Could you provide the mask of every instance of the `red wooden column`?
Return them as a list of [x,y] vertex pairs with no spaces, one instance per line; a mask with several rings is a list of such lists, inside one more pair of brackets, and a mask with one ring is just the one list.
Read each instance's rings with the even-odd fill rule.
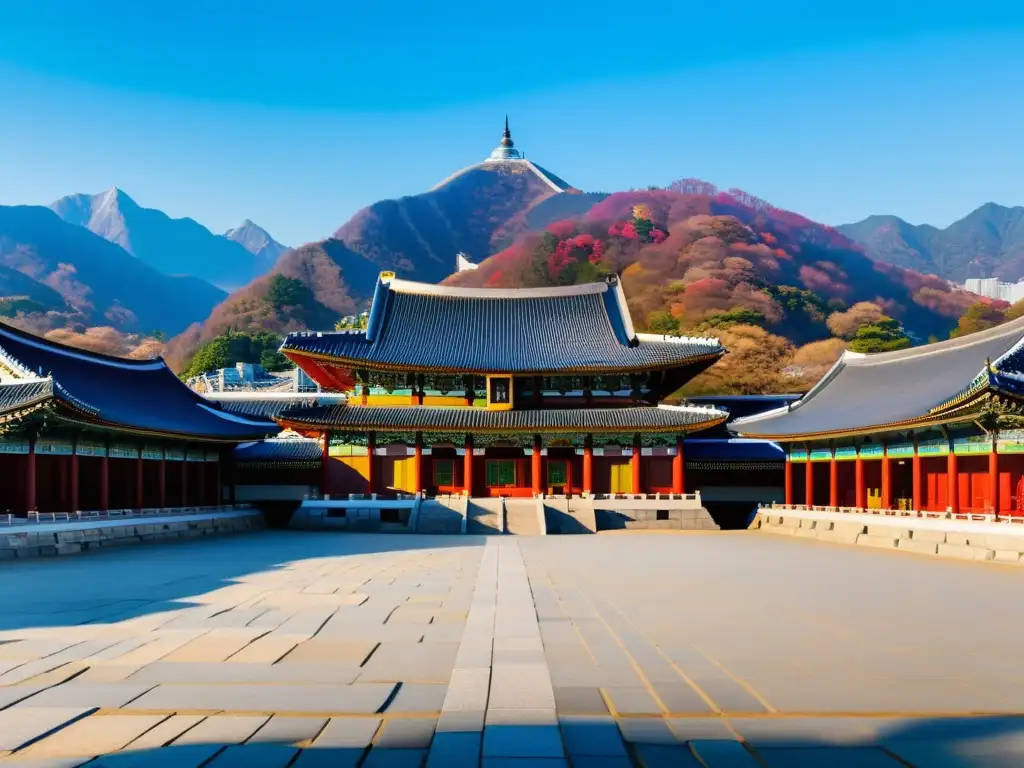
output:
[[412,474],[412,484],[413,493],[418,493],[423,490],[422,475],[423,477],[422,468],[423,456],[422,435],[421,431],[415,434]]
[[377,492],[376,461],[375,451],[376,447],[375,432],[368,432],[368,446],[367,493],[372,495]]
[[141,510],[144,506],[144,498],[143,485],[144,469],[142,453],[142,449],[140,447],[136,465],[136,507]]
[[26,462],[26,507],[27,511],[37,511],[37,471],[36,454],[35,450],[36,446],[36,439],[32,436],[29,441],[29,450]]
[[70,511],[79,511],[79,459],[77,451],[77,439],[72,444],[72,453],[70,457]]
[[866,486],[864,472],[864,461],[859,455],[855,460],[855,506],[860,509],[864,509],[867,507],[866,494]]
[[957,457],[951,445],[947,459],[947,487],[948,505],[951,512],[955,513],[959,513],[958,480],[958,464]]
[[989,477],[990,495],[992,506],[992,513],[998,516],[999,512],[999,490],[998,486],[999,480],[999,473],[998,454],[996,451],[996,447],[993,443],[991,452],[989,455]]
[[188,452],[186,448],[184,452],[184,457],[181,463],[181,469],[182,501],[181,506],[189,506],[188,498]]
[[808,506],[814,506],[814,466],[810,459],[810,450],[808,447],[808,458],[805,471],[805,504]]
[[473,444],[472,435],[467,434],[465,441],[463,476],[463,485],[466,495],[473,496]]
[[881,508],[886,509],[891,508],[892,501],[891,496],[891,488],[890,459],[886,454],[881,460]]
[[167,505],[166,482],[166,469],[167,465],[166,458],[166,449],[162,449],[162,455],[160,461],[158,484],[159,500],[159,506],[164,509]]
[[834,456],[829,462],[830,472],[829,506],[834,508],[839,506],[838,474],[838,463]]
[[109,511],[109,445],[105,445],[103,455],[100,459],[100,511]]
[[543,475],[543,458],[541,453],[542,447],[540,435],[535,435],[533,439],[531,458],[531,473],[532,493],[537,496],[544,492]]
[[583,450],[582,471],[582,492],[590,495],[593,491],[593,453],[592,436],[587,436]]
[[632,479],[632,493],[637,494],[642,493],[641,445],[641,441],[638,438],[634,438],[633,451],[631,459]]
[[793,464],[788,454],[786,455],[784,466],[784,475],[785,489],[784,501],[787,506],[794,504],[793,469]]
[[684,462],[683,441],[682,437],[677,437],[676,444],[676,452],[672,459],[672,494],[685,494]]
[[322,456],[321,479],[321,496],[326,499],[330,492],[330,485],[329,481],[330,471],[329,447],[330,441],[330,433],[326,431],[322,433]]
[[917,445],[915,440],[914,453],[912,461],[912,493],[913,497],[912,502],[914,510],[919,511],[923,509],[922,483],[921,458],[919,454]]

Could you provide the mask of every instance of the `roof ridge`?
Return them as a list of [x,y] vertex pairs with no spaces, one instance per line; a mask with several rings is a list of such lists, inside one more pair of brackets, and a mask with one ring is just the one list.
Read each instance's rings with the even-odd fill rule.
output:
[[1019,333],[1024,339],[1024,316],[979,332],[901,350],[877,353],[858,353],[847,350],[844,354],[847,363],[860,366],[885,364],[930,355],[943,353],[983,343],[992,339]]
[[553,298],[584,295],[603,294],[609,289],[610,283],[606,281],[593,282],[567,286],[524,288],[472,288],[425,283],[394,278],[387,283],[390,290],[395,293],[437,296],[447,298],[529,299],[536,298]]
[[168,367],[162,357],[139,360],[114,356],[74,347],[39,336],[23,330],[4,322],[0,322],[0,349],[3,345],[2,340],[4,335],[12,337],[23,343],[68,357],[119,367],[132,369],[155,370]]

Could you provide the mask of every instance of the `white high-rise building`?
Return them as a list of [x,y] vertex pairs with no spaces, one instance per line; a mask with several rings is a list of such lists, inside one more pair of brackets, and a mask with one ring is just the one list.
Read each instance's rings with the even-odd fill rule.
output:
[[1019,281],[1015,283],[1004,283],[993,277],[991,278],[971,278],[966,280],[964,286],[966,291],[988,298],[1006,301],[1012,304],[1024,299],[1024,281]]

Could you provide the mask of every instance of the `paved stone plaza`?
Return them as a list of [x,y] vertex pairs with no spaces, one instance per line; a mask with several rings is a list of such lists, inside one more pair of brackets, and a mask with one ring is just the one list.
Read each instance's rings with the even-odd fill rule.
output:
[[439,537],[273,531],[220,539],[107,551],[63,559],[0,564],[0,765],[91,766],[493,766],[770,766],[1024,766],[1024,621],[1024,573],[1011,566],[946,561],[756,533],[626,533],[568,537]]

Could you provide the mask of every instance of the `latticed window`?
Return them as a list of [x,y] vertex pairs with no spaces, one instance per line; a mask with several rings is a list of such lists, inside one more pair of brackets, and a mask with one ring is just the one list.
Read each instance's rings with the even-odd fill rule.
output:
[[516,482],[515,475],[515,462],[511,460],[489,460],[486,465],[486,484],[490,487],[510,487],[515,486]]
[[548,463],[548,486],[563,486],[567,484],[567,467],[565,462],[556,461]]
[[450,487],[454,485],[454,461],[450,459],[435,459],[433,463],[434,481],[434,485],[441,487]]

